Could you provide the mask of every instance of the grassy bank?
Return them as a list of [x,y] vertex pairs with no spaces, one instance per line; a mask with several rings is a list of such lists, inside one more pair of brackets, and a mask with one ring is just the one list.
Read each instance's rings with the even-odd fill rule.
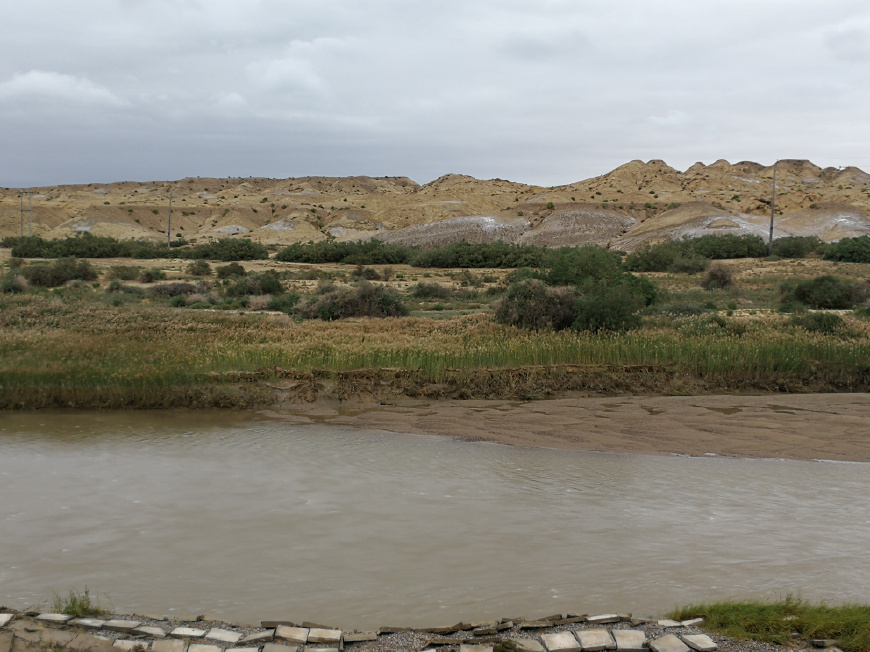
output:
[[822,604],[813,604],[791,597],[771,603],[756,601],[727,601],[686,606],[674,611],[670,616],[679,619],[704,617],[704,628],[738,639],[750,639],[785,645],[793,642],[792,633],[805,640],[818,639],[836,640],[839,647],[846,652],[870,652],[870,605],[853,605],[829,606]]
[[278,395],[291,399],[411,396],[466,398],[537,398],[569,391],[682,394],[740,391],[866,391],[870,386],[870,346],[866,321],[851,318],[847,335],[816,334],[794,326],[783,315],[744,319],[738,330],[704,315],[664,320],[648,319],[641,329],[622,333],[528,331],[494,323],[486,313],[439,321],[416,317],[297,322],[281,314],[198,311],[143,304],[113,305],[84,298],[31,294],[0,297],[0,408],[24,408],[58,406],[97,407],[246,406],[273,402]]

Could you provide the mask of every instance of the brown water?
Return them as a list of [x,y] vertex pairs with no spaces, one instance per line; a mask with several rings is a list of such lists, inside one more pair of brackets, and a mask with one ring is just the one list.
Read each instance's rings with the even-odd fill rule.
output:
[[115,611],[190,616],[201,614],[243,623],[272,618],[323,622],[348,628],[384,625],[433,625],[502,616],[540,616],[561,611],[626,611],[657,615],[682,602],[723,597],[775,597],[791,592],[810,599],[870,601],[870,465],[676,457],[528,449],[315,425],[290,425],[248,414],[220,412],[119,412],[106,414],[3,414],[0,423],[0,604],[21,608],[86,585]]

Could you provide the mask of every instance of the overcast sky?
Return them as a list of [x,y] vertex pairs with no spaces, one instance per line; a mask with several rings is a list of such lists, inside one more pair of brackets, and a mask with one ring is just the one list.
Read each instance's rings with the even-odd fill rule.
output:
[[555,186],[598,175],[630,160],[659,158],[680,169],[721,158],[770,164],[778,158],[808,158],[821,165],[870,167],[870,3],[863,0],[69,0],[4,0],[0,6],[0,187],[71,183],[174,179],[191,176],[403,175],[423,184],[447,172]]

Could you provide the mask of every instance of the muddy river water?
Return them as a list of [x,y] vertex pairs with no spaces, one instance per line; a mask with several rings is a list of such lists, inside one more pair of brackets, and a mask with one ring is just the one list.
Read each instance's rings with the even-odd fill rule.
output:
[[791,593],[815,600],[870,602],[870,464],[665,456],[523,448],[314,423],[294,424],[249,413],[207,412],[116,412],[112,413],[5,413],[0,420],[0,604],[21,608],[85,586],[116,611],[187,616],[202,614],[241,623],[277,618],[363,628],[384,625],[433,625],[504,616],[541,616],[561,611],[630,611],[642,615],[660,614],[679,603],[723,597],[776,597]]

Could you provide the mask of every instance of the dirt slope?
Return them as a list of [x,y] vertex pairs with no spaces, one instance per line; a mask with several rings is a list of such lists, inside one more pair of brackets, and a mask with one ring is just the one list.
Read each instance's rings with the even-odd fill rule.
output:
[[[378,238],[406,244],[434,244],[464,239],[481,243],[495,239],[549,246],[592,243],[630,251],[641,243],[709,233],[755,233],[767,237],[774,168],[747,161],[734,164],[721,160],[709,165],[697,163],[682,173],[659,160],[631,161],[602,176],[550,189],[502,180],[481,180],[451,173],[422,186],[405,177],[313,177],[282,179],[248,178],[190,178],[168,182],[128,182],[32,188],[32,215],[20,210],[19,189],[0,189],[0,238],[24,232],[54,238],[86,232],[122,238],[165,240],[172,193],[171,237],[197,242],[223,237],[245,238],[276,245],[333,238],[343,240]],[[870,233],[870,175],[856,168],[821,168],[808,161],[787,159],[776,166],[775,235],[815,235],[827,241]]]

